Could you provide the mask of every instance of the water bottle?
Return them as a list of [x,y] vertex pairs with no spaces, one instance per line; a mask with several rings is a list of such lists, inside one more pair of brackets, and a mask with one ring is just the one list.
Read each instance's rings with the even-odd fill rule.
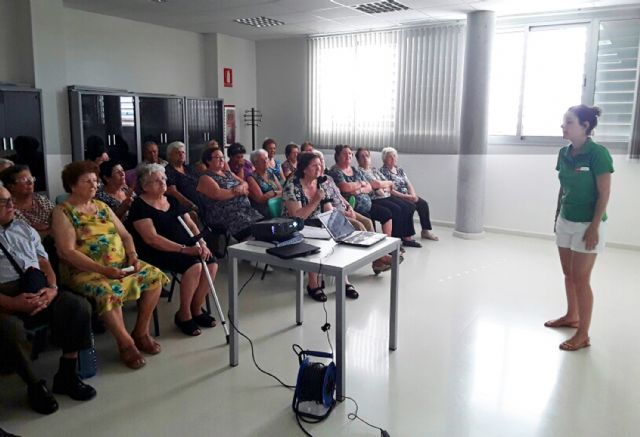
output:
[[78,353],[78,374],[81,379],[85,379],[90,378],[96,375],[97,371],[97,357],[95,347],[94,335],[91,331],[91,347],[87,349],[81,350]]

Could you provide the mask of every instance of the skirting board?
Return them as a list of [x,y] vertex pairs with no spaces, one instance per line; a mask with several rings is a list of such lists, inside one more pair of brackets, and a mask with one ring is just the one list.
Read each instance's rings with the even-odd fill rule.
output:
[[[541,233],[504,228],[488,226],[484,226],[484,231],[489,232],[533,238],[538,238],[548,240],[555,240],[555,236],[552,234]],[[630,250],[640,251],[640,246],[631,244],[615,242],[606,242],[605,246],[607,247]],[[432,224],[443,227],[451,228],[453,229],[455,225],[454,222],[434,220],[432,220]],[[419,223],[418,219],[414,221]]]

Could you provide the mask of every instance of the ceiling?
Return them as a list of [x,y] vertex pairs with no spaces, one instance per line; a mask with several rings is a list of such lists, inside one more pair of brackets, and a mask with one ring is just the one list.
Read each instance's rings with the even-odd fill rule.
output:
[[[394,0],[410,8],[405,10],[371,15],[355,9],[354,6],[369,2],[365,0],[164,0],[163,4],[155,0],[63,0],[65,7],[72,8],[200,33],[219,33],[254,40],[259,40],[330,33],[350,32],[448,21],[465,18],[467,13],[476,10],[493,10],[499,16],[510,16],[545,12],[572,11],[594,8],[639,4],[638,0],[468,0]],[[258,28],[234,22],[236,18],[266,17],[280,21],[285,25]]]

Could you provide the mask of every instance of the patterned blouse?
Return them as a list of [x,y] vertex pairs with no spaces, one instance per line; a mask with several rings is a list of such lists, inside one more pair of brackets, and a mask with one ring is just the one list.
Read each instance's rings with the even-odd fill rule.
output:
[[[360,168],[365,177],[368,182],[377,181],[386,181],[387,179],[379,170],[371,166],[369,169]],[[390,196],[390,192],[380,189],[374,189],[369,195],[373,200],[387,198]]]
[[288,174],[295,173],[296,169],[296,168],[290,161],[286,160],[281,164],[281,168],[284,176],[285,169],[288,173]]
[[274,164],[272,167],[270,161],[267,170],[269,174],[270,174],[277,179],[281,178],[280,177],[281,169],[281,164],[280,160],[274,158]]
[[[329,171],[329,175],[335,180],[336,186],[344,182],[368,182],[364,174],[360,169],[351,166],[352,172],[351,176],[345,174],[341,169],[334,165]],[[356,200],[355,209],[358,212],[362,214],[366,214],[370,211],[372,203],[371,202],[371,197],[365,193],[358,194],[354,194]],[[350,197],[352,194],[345,194],[345,197]]]
[[20,209],[16,208],[15,211],[16,218],[22,219],[31,225],[36,224],[51,225],[51,215],[52,211],[55,206],[47,197],[36,193],[34,193],[32,207],[31,209]]
[[[300,202],[302,207],[304,207],[309,204],[309,200],[305,194],[299,177],[294,177],[289,179],[285,185],[283,191],[283,201],[285,202],[289,200],[294,201]],[[316,218],[316,216],[322,212],[321,208],[321,204],[319,203],[314,211],[309,215],[308,219]],[[287,208],[285,206],[284,210],[286,217],[293,217],[295,216],[290,215]]]
[[[105,203],[115,212],[120,206],[122,202],[116,198],[112,196],[104,190],[103,186],[96,194],[95,198]],[[123,221],[125,220],[128,214],[128,210],[121,219]],[[122,190],[125,191],[125,189],[123,186]]]
[[270,191],[275,191],[277,188],[276,181],[278,176],[274,176],[271,172],[267,172],[267,181],[260,175],[256,172],[254,172],[245,179],[253,178],[256,182],[260,188],[262,193],[264,194]]
[[321,185],[325,191],[327,196],[331,201],[333,208],[345,214],[346,208],[346,201],[341,194],[339,189],[331,176],[327,175],[327,181]]
[[385,166],[380,168],[380,172],[384,177],[387,180],[393,181],[395,190],[403,194],[409,194],[408,183],[409,185],[409,179],[403,169],[398,167],[395,167],[397,173],[393,173],[390,169]]

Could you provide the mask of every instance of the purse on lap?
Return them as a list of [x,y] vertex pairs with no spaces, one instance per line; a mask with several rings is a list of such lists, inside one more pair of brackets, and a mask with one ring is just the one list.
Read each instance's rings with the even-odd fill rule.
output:
[[44,273],[39,269],[34,267],[30,267],[25,271],[23,271],[1,242],[0,247],[20,277],[19,282],[19,288],[20,292],[36,293],[49,284]]

